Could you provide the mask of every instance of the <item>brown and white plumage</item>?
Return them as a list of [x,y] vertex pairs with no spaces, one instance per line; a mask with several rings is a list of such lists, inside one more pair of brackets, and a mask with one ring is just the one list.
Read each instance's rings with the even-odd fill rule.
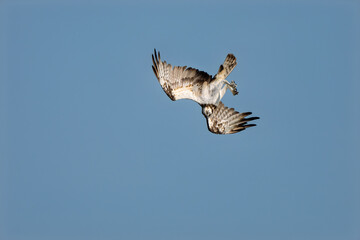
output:
[[173,101],[181,99],[190,99],[195,101],[199,101],[198,96],[198,91],[194,91],[195,87],[201,91],[203,85],[206,85],[210,83],[212,79],[212,76],[203,71],[199,71],[198,69],[190,68],[186,66],[181,67],[177,66],[172,67],[172,65],[165,62],[167,61],[161,61],[160,56],[160,51],[158,55],[154,49],[154,55],[152,55],[153,64],[152,68],[160,84],[165,92],[169,97]]
[[237,64],[236,59],[236,57],[232,54],[228,54],[223,64],[221,65],[220,66],[218,72],[215,76],[215,78],[222,79],[226,79],[226,77],[230,74]]
[[217,106],[212,105],[208,107],[212,108],[212,113],[208,116],[204,113],[203,113],[207,120],[207,124],[209,131],[210,131],[216,134],[231,134],[239,132],[249,127],[256,126],[256,124],[248,124],[249,121],[255,120],[260,118],[257,117],[245,118],[253,113],[250,112],[240,113],[234,110],[234,108],[229,108],[225,106],[221,101]]
[[154,55],[152,55],[153,66],[152,67],[154,73],[163,89],[170,99],[174,101],[181,99],[190,99],[198,103],[202,106],[202,111],[207,120],[209,130],[214,133],[219,134],[228,134],[235,133],[255,125],[246,123],[259,118],[255,117],[246,119],[245,117],[252,113],[238,113],[232,108],[225,107],[221,101],[228,88],[234,96],[238,94],[235,82],[229,83],[225,78],[230,74],[237,64],[234,54],[228,54],[224,62],[220,67],[217,74],[213,77],[207,73],[193,68],[173,66],[165,61],[161,61],[160,54],[154,50]]

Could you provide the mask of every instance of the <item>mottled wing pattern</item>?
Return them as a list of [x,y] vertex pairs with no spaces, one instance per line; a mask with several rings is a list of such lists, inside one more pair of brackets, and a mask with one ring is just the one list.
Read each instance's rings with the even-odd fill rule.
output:
[[[152,55],[153,64],[152,68],[157,78],[163,89],[170,99],[174,101],[180,99],[185,99],[183,98],[191,99],[195,101],[197,100],[197,92],[194,92],[194,89],[200,89],[204,82],[210,83],[212,76],[202,71],[192,68],[187,68],[187,66],[180,67],[178,66],[172,66],[171,64],[167,64],[166,61],[161,61],[160,56],[160,52],[157,53],[154,49],[154,55]],[[194,88],[195,85],[198,88]]]
[[231,108],[226,107],[221,101],[215,108],[213,112],[207,119],[208,129],[212,132],[216,134],[231,134],[239,132],[247,128],[252,127],[257,125],[255,124],[248,124],[248,122],[254,120],[259,119],[258,117],[254,117],[246,118],[248,116],[253,113],[250,112],[240,113]]
[[219,68],[218,73],[213,77],[216,79],[226,79],[229,74],[230,74],[237,64],[236,59],[236,57],[232,54],[228,54],[224,62]]

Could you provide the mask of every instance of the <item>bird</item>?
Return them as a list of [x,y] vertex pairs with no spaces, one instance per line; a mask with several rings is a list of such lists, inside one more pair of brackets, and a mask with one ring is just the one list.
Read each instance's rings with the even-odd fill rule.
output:
[[160,54],[155,48],[152,56],[152,68],[155,75],[163,90],[172,101],[183,99],[189,99],[198,103],[202,109],[202,113],[205,117],[207,121],[207,126],[209,131],[215,134],[233,134],[244,130],[250,127],[256,126],[256,124],[248,124],[248,122],[259,119],[259,117],[248,117],[253,112],[246,112],[240,113],[233,109],[227,107],[220,101],[229,89],[234,96],[238,94],[237,85],[234,81],[229,82],[226,78],[234,69],[237,64],[236,58],[233,54],[229,53],[225,59],[224,63],[220,65],[218,72],[214,77],[203,71],[191,67],[183,66],[173,66],[165,61],[161,61]]

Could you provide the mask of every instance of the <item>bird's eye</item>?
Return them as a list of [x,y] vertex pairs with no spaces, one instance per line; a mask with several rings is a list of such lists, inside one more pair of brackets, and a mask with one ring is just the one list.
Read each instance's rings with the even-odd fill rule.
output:
[[211,115],[211,107],[210,109],[207,105],[204,109],[203,107],[203,113],[206,117],[207,116]]

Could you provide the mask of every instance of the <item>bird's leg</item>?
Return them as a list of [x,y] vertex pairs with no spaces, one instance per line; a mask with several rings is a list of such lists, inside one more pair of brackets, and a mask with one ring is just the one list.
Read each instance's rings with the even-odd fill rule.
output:
[[232,93],[234,96],[238,94],[237,88],[237,84],[233,81],[232,80],[230,84],[227,80],[224,80],[224,84],[225,83],[227,88],[229,88],[229,89]]
[[230,84],[227,80],[223,80],[219,83],[218,88],[221,88],[219,92],[218,99],[217,97],[216,103],[219,103],[225,94],[228,88],[232,93],[233,95],[237,95],[238,93],[236,86],[237,88],[237,86],[233,80]]
[[221,84],[224,84],[220,90],[219,95],[217,101],[217,103],[219,103],[225,94],[228,88],[233,94],[234,95],[238,94],[236,87],[236,85],[234,81],[233,80],[230,84],[227,80],[223,80],[223,83]]

